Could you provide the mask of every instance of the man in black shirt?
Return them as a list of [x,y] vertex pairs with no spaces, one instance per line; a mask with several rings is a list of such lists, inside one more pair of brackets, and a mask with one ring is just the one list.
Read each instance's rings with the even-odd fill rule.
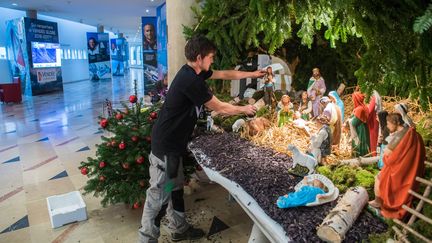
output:
[[185,48],[185,54],[187,62],[178,72],[172,82],[164,102],[152,131],[152,151],[149,156],[150,164],[150,186],[148,190],[141,222],[142,226],[139,230],[139,243],[156,242],[160,234],[159,230],[161,218],[167,213],[172,241],[191,240],[198,239],[204,236],[204,232],[191,226],[186,222],[184,213],[183,186],[184,180],[182,159],[187,151],[187,145],[197,121],[198,116],[204,106],[220,114],[227,115],[244,114],[253,116],[256,112],[256,108],[250,105],[244,106],[235,106],[221,101],[211,93],[205,80],[212,79],[239,80],[245,78],[259,78],[265,75],[264,71],[247,72],[231,70],[215,71],[210,69],[216,50],[214,44],[203,36],[197,36],[189,40]]

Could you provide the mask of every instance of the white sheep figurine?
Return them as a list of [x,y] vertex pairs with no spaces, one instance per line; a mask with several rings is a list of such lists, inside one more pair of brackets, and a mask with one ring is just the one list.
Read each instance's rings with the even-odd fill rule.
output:
[[295,145],[289,144],[287,149],[292,152],[293,156],[292,155],[293,163],[293,168],[298,164],[302,166],[307,167],[309,171],[308,174],[312,174],[315,170],[315,168],[317,165],[318,164],[316,159],[314,157],[301,152],[300,151]]
[[246,123],[244,119],[240,119],[236,120],[232,126],[233,133],[234,131],[235,133],[239,132],[241,128],[245,126]]

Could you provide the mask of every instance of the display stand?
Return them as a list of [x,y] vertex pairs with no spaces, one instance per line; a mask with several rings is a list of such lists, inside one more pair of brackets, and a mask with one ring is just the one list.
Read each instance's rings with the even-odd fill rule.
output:
[[249,242],[260,243],[272,242],[277,243],[289,242],[290,240],[282,226],[269,217],[258,204],[255,199],[250,196],[239,184],[226,178],[218,172],[205,166],[205,161],[207,158],[199,149],[191,149],[192,152],[210,180],[224,187],[235,199],[252,220],[254,223],[249,240]]

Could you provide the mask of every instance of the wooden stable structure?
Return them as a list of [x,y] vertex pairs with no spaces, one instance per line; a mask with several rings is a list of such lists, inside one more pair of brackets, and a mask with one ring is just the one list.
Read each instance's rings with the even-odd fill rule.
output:
[[[423,242],[432,243],[432,239],[428,239],[424,236],[418,232],[414,230],[411,226],[417,219],[422,220],[432,225],[432,219],[428,217],[421,213],[422,210],[425,203],[428,203],[432,205],[432,201],[429,197],[431,193],[432,189],[432,178],[427,179],[416,177],[416,181],[426,186],[424,191],[422,195],[412,190],[408,191],[412,196],[420,200],[415,209],[409,207],[403,204],[403,207],[407,212],[411,214],[409,221],[405,223],[397,219],[392,220],[398,225],[391,228],[395,231],[395,237],[398,242],[410,242],[408,239],[408,232],[414,236],[418,239],[422,240]],[[432,163],[425,161],[427,169],[431,169]]]

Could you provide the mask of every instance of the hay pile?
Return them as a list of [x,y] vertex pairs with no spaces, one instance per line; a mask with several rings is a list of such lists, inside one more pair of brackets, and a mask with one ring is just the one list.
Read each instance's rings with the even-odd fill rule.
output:
[[[279,127],[275,125],[266,130],[261,132],[254,136],[251,136],[247,133],[242,133],[241,136],[251,141],[255,144],[261,146],[271,148],[277,152],[291,156],[291,152],[287,150],[288,144],[293,144],[299,148],[303,152],[307,151],[309,147],[310,143],[310,135],[314,134],[318,132],[318,128],[316,127],[315,123],[312,122],[307,125],[309,129],[309,133],[302,128],[295,127],[293,124],[287,124],[283,127]],[[351,143],[348,142],[348,134],[342,134],[341,143],[339,147],[334,149],[334,153],[327,157],[327,164],[334,164],[341,160],[351,158]]]
[[[399,103],[406,103],[409,109],[408,115],[412,118],[413,122],[417,124],[424,117],[426,113],[422,110],[418,99],[416,100],[406,99],[398,97],[383,96],[381,97],[382,99],[383,109],[389,112],[395,112],[394,106]],[[340,98],[343,100],[345,108],[345,117],[349,116],[351,115],[354,108],[354,105],[352,99],[351,94],[346,94],[348,95],[344,95]],[[430,104],[430,109],[428,110],[432,110],[432,104]]]
[[[288,144],[293,144],[297,146],[301,151],[306,151],[308,147],[310,142],[310,138],[308,133],[303,129],[295,127],[293,124],[286,124],[285,126],[281,127],[274,125],[268,129],[259,133],[255,136],[251,136],[246,133],[242,133],[242,137],[246,138],[258,145],[271,148],[279,153],[282,153],[291,155],[287,148]],[[313,134],[318,130],[313,123],[309,125],[311,130],[310,133]]]

